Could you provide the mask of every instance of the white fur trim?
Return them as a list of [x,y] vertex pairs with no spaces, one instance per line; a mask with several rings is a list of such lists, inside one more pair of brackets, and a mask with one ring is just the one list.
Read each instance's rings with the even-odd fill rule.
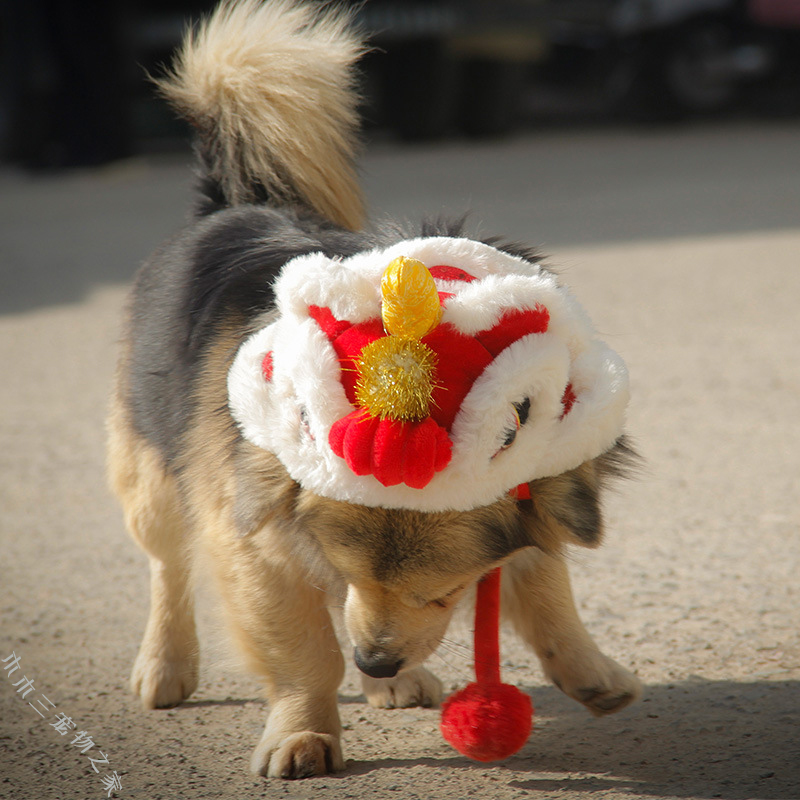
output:
[[[347,259],[333,260],[318,252],[287,262],[276,284],[277,320],[248,339],[239,350],[229,373],[229,402],[232,413],[247,440],[276,454],[294,479],[317,494],[358,504],[429,511],[464,510],[491,503],[518,484],[571,469],[611,448],[622,431],[628,396],[628,376],[621,358],[597,338],[587,315],[570,293],[537,265],[471,240],[438,237],[405,241],[384,250],[369,250]],[[477,278],[473,282],[436,280],[440,290],[455,293],[447,302],[442,319],[469,335],[493,326],[507,310],[545,306],[551,316],[547,333],[526,335],[503,350],[473,384],[452,424],[452,462],[421,491],[402,484],[386,488],[371,476],[356,476],[327,443],[331,426],[353,410],[342,387],[339,362],[334,349],[309,312],[309,305],[328,307],[336,318],[354,323],[380,317],[380,279],[387,265],[399,254],[419,259],[429,267],[442,264],[463,269]],[[499,453],[512,405],[530,397],[530,413],[512,445]],[[570,382],[578,399],[563,419],[562,396]],[[273,352],[273,378],[265,382],[260,369],[265,353]]]

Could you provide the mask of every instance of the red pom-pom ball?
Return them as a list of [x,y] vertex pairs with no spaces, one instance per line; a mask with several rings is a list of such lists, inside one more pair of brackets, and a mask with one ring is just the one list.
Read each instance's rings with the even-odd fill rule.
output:
[[530,698],[516,687],[508,684],[481,684],[473,682],[447,699],[443,704],[440,728],[443,736],[456,750],[474,760],[488,762],[506,758],[519,750],[527,740],[532,727],[532,706]]
[[501,572],[499,567],[486,574],[479,583],[477,589],[474,636],[476,681],[451,696],[443,703],[440,725],[441,732],[446,741],[462,754],[477,761],[486,762],[504,759],[518,751],[526,741],[531,731],[533,710],[530,697],[514,686],[502,683],[500,679],[499,650],[499,619]]

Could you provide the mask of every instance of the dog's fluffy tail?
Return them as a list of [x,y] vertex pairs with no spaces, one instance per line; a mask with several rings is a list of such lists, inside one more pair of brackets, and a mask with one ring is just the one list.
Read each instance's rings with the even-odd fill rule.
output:
[[353,29],[349,13],[334,7],[323,8],[294,0],[223,0],[215,13],[187,34],[170,73],[156,82],[165,96],[198,130],[200,156],[207,171],[206,196],[218,205],[236,205],[259,201],[310,208],[336,224],[353,230],[360,227],[364,213],[354,164],[358,125],[353,65],[364,52],[363,41]]

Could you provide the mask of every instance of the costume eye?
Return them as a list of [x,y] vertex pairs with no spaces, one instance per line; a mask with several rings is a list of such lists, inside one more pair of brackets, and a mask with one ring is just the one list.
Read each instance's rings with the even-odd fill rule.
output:
[[529,417],[531,404],[530,398],[526,397],[522,402],[513,404],[514,409],[516,410],[520,426],[525,425]]
[[308,417],[308,413],[305,407],[301,406],[299,412],[301,427],[302,431],[307,435],[314,441],[314,437],[311,432]]
[[529,417],[531,403],[530,398],[526,398],[522,401],[517,403],[513,403],[506,426],[504,430],[504,437],[500,447],[493,457],[507,449],[513,444],[517,436],[519,430],[527,421]]

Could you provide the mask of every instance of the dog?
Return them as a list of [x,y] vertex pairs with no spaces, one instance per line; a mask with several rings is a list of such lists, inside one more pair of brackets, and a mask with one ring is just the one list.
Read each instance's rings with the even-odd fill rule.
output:
[[[578,620],[563,551],[570,542],[593,548],[602,539],[601,493],[608,480],[626,473],[636,455],[618,426],[619,406],[598,436],[590,416],[581,418],[591,444],[537,449],[536,425],[562,426],[573,384],[554,394],[507,404],[512,426],[492,433],[498,443],[461,447],[470,435],[457,407],[447,425],[436,423],[436,476],[422,475],[416,460],[394,478],[359,473],[349,458],[330,452],[330,420],[356,406],[341,384],[349,374],[332,346],[345,308],[377,302],[365,282],[377,254],[460,258],[464,254],[497,270],[521,270],[558,305],[562,285],[531,248],[465,238],[463,221],[425,222],[418,226],[366,226],[356,171],[359,126],[354,68],[365,48],[346,11],[288,0],[231,0],[188,34],[171,72],[157,81],[161,91],[195,129],[199,178],[191,220],[139,269],[130,296],[108,422],[110,484],[122,505],[127,529],[148,556],[151,576],[150,613],[130,683],[146,709],[173,707],[189,697],[198,685],[198,642],[193,615],[192,580],[198,552],[209,554],[227,625],[249,669],[262,680],[269,704],[268,723],[251,759],[254,774],[298,779],[344,769],[337,696],[345,665],[328,609],[340,605],[367,701],[377,707],[434,706],[442,699],[442,684],[422,664],[437,649],[455,609],[486,572],[503,565],[502,612],[537,655],[549,680],[597,716],[620,710],[640,695],[638,679],[601,652]],[[327,382],[313,384],[308,407],[288,408],[279,370],[316,369],[317,350]],[[473,314],[465,298],[481,282],[452,271],[437,279],[445,315]],[[508,352],[545,340],[540,306],[523,313],[527,333]],[[547,466],[525,473],[522,495],[509,494],[513,473],[539,457]],[[248,401],[249,381],[275,405],[262,426],[259,404]],[[373,428],[410,429],[419,423],[375,418]],[[254,355],[250,343],[263,334],[276,342]],[[576,370],[569,348],[552,345],[552,352]],[[447,476],[461,458],[479,471]],[[469,338],[440,323],[456,347]],[[476,405],[480,424],[497,415]],[[462,360],[440,355],[440,371]],[[299,307],[300,323],[279,327]],[[564,300],[564,319],[581,316]],[[306,335],[316,351],[302,351]],[[325,310],[310,300],[327,297]],[[524,374],[527,361],[508,374]]]

